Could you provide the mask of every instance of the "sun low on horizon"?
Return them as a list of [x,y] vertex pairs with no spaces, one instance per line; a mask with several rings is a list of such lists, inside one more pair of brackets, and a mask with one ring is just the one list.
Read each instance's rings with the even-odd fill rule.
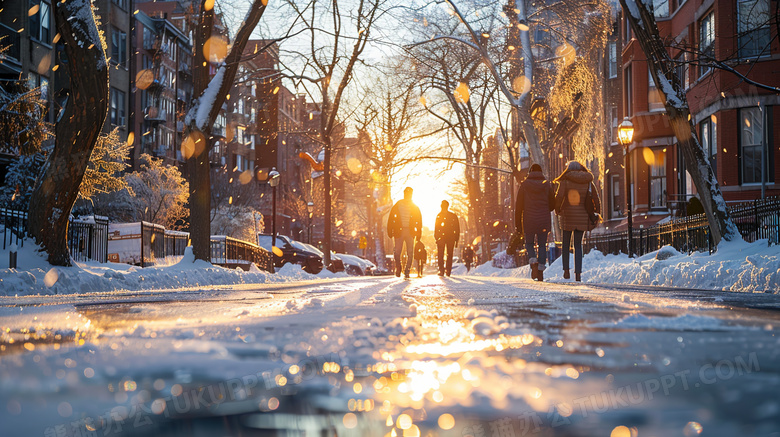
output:
[[451,169],[442,173],[435,166],[431,166],[429,171],[410,174],[397,178],[397,182],[393,183],[392,191],[392,199],[394,203],[403,198],[403,192],[406,187],[410,187],[414,189],[412,200],[421,210],[423,225],[433,230],[435,226],[436,215],[441,211],[441,204],[442,200],[446,200],[452,203],[452,197],[450,193],[451,184],[458,176],[457,169]]

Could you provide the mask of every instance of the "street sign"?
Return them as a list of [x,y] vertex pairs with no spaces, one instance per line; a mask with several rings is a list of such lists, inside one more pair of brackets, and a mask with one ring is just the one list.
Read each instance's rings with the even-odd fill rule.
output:
[[363,249],[367,248],[367,240],[365,236],[361,236],[359,242],[359,249]]

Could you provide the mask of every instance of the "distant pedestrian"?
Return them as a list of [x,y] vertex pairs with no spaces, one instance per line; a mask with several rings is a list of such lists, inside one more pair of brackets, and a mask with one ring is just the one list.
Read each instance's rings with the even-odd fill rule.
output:
[[[545,179],[540,165],[533,163],[525,180],[520,184],[517,194],[515,216],[515,224],[517,231],[523,233],[531,271],[531,279],[542,281],[547,259],[546,248],[548,234],[551,228],[551,217],[550,213],[555,207],[555,193],[550,183]],[[538,248],[538,259],[535,244]]]
[[387,229],[387,233],[389,237],[394,239],[394,253],[395,275],[399,278],[402,270],[401,259],[402,248],[405,244],[406,261],[403,269],[406,280],[409,278],[413,257],[414,244],[415,240],[419,241],[421,237],[422,227],[422,221],[420,209],[412,201],[413,190],[410,186],[404,189],[404,198],[396,203],[391,209],[388,220]]
[[425,246],[419,239],[415,245],[414,258],[417,263],[418,277],[423,277],[423,268],[427,261],[428,255],[427,250]]
[[[439,276],[451,276],[454,248],[457,247],[457,242],[460,233],[459,224],[459,220],[456,214],[448,210],[449,203],[446,199],[441,202],[441,212],[437,215],[436,219],[434,235],[437,245],[437,258],[438,262]],[[446,262],[445,259],[445,249],[446,251]]]
[[565,279],[570,279],[569,266],[569,252],[573,238],[574,242],[575,270],[575,281],[581,281],[582,263],[583,252],[582,247],[582,239],[585,231],[590,231],[598,224],[598,220],[594,221],[592,217],[601,207],[597,189],[593,183],[594,177],[582,164],[576,161],[569,161],[561,175],[554,181],[558,183],[555,199],[555,210],[558,214],[563,235],[562,261]]
[[474,252],[472,247],[468,244],[461,250],[461,256],[465,265],[468,273],[474,260]]

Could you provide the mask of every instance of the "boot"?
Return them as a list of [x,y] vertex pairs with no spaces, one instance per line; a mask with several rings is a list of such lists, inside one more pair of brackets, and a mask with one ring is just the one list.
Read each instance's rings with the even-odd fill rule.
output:
[[529,263],[531,270],[531,276],[532,280],[536,280],[538,276],[538,267],[539,265],[536,258],[531,258],[530,260],[529,258]]
[[570,279],[570,274],[569,269],[565,269],[564,271],[563,278],[566,279]]
[[543,272],[545,269],[545,267],[543,263],[538,269],[536,278],[539,282],[543,282],[544,280]]
[[577,282],[581,282],[581,274],[579,273],[575,273],[575,281]]

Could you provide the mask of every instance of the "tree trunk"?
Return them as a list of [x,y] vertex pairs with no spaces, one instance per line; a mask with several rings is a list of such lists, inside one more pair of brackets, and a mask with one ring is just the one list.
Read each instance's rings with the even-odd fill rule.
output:
[[687,169],[697,189],[708,220],[713,241],[717,245],[723,237],[727,242],[741,237],[740,233],[730,217],[716,178],[701,146],[691,117],[686,94],[679,77],[675,74],[675,66],[668,53],[659,34],[654,15],[641,0],[620,0],[625,16],[646,56],[650,71],[655,83],[665,102],[665,108],[672,128],[687,163],[691,164]]
[[55,148],[45,164],[44,172],[31,197],[28,220],[28,232],[48,254],[48,262],[53,265],[70,266],[71,261],[67,243],[68,221],[71,210],[78,196],[79,189],[92,152],[106,118],[108,105],[108,68],[104,51],[89,0],[67,0],[54,3],[56,28],[64,46],[68,61],[67,66],[70,79],[70,92],[64,113],[55,128]]
[[191,155],[186,159],[189,176],[190,204],[190,236],[195,260],[211,261],[210,244],[211,194],[209,153],[214,142],[211,134],[213,125],[232,86],[239,67],[244,48],[266,8],[267,0],[254,0],[246,17],[236,35],[229,52],[224,61],[220,64],[214,77],[210,77],[209,61],[202,50],[207,40],[213,36],[217,36],[214,31],[214,8],[206,8],[207,0],[200,0],[199,25],[195,32],[195,54],[193,67],[194,81],[194,94],[197,98],[189,109],[185,121],[185,141],[188,141]]

